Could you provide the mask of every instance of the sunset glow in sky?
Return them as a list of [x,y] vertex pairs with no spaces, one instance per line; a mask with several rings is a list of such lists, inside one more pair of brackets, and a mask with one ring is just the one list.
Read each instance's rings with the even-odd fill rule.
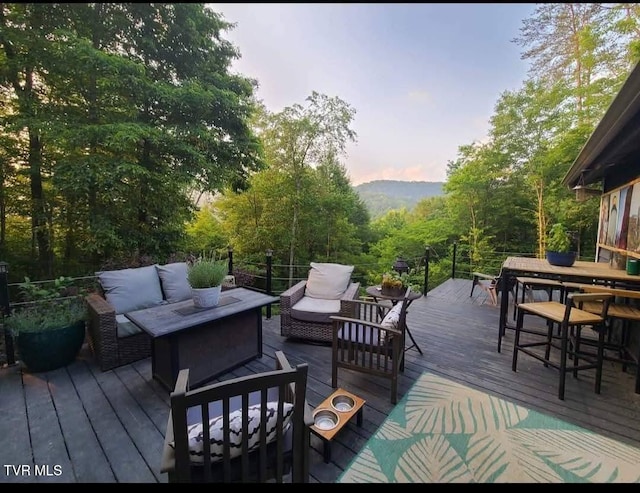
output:
[[520,58],[521,49],[512,40],[518,35],[523,20],[533,13],[536,4],[241,4],[208,4],[237,26],[224,35],[240,50],[241,58],[233,63],[232,70],[259,81],[257,96],[272,113],[304,101],[313,91],[340,98],[357,110],[352,126],[358,135],[356,143],[349,144],[343,162],[353,185],[378,179],[446,181],[446,162],[456,159],[458,147],[486,139],[490,117],[501,93],[521,89],[529,64]]

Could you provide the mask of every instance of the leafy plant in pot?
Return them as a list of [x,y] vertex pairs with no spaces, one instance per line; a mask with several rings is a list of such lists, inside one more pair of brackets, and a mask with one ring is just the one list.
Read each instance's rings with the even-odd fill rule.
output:
[[387,272],[382,275],[381,286],[381,294],[389,296],[402,296],[406,290],[408,279],[408,274],[401,274],[394,272]]
[[16,344],[19,358],[30,371],[35,372],[48,371],[63,367],[74,361],[85,339],[85,331],[88,312],[83,296],[70,286],[71,279],[63,277],[56,279],[53,289],[44,289],[25,276],[25,282],[19,285],[23,299],[30,304],[15,310],[5,321]]
[[546,240],[546,257],[548,262],[552,265],[569,267],[574,264],[576,257],[576,252],[571,250],[572,238],[569,232],[562,223],[555,223],[550,230]]
[[187,275],[187,279],[191,287],[194,306],[198,308],[205,308],[217,306],[222,287],[222,283],[227,273],[228,268],[225,260],[218,260],[213,257],[202,256],[189,264]]

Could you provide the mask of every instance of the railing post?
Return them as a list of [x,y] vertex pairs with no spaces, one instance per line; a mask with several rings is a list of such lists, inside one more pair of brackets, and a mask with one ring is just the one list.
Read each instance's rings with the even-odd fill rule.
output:
[[456,267],[457,247],[457,242],[454,242],[453,246],[453,250],[452,269],[451,278],[455,280],[456,271]]
[[230,246],[227,247],[228,251],[228,275],[233,275],[233,248]]
[[[8,286],[8,263],[0,260],[0,309],[2,310],[3,318],[10,316],[10,304]],[[15,357],[12,336],[3,319],[3,332],[5,344],[5,349],[8,366],[15,364]]]
[[[267,295],[272,296],[272,255],[273,251],[269,248],[266,252],[266,264],[267,268],[266,277],[266,291]],[[271,310],[272,308],[270,303],[267,307],[267,319],[271,319]]]
[[430,247],[426,245],[425,252],[425,258],[424,256],[425,268],[424,283],[423,290],[423,296],[427,296],[428,288],[429,267],[430,253]]

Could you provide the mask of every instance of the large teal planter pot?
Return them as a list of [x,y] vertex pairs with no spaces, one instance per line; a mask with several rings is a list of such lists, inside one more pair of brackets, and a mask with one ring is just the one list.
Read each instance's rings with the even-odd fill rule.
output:
[[547,251],[546,254],[547,261],[552,265],[559,266],[569,267],[573,265],[576,259],[576,252],[559,252]]
[[39,372],[48,371],[63,367],[74,361],[85,339],[85,321],[83,320],[70,326],[38,332],[21,332],[15,339],[20,359],[31,372]]

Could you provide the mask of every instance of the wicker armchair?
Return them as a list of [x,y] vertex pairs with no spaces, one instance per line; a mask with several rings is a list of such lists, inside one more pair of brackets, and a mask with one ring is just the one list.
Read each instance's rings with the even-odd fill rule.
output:
[[[331,343],[333,339],[332,323],[330,319],[326,322],[316,322],[298,319],[292,316],[292,307],[301,300],[305,292],[306,280],[302,280],[281,294],[280,299],[281,335],[287,337],[298,338],[311,341]],[[359,293],[360,283],[353,281],[345,291],[340,300],[340,311],[334,315],[339,315],[347,317],[352,315],[354,307],[350,302],[354,300],[358,299]]]
[[102,371],[104,371],[151,356],[151,338],[143,332],[122,338],[117,337],[116,313],[114,307],[110,304],[99,293],[91,293],[86,298],[89,316],[88,331],[88,339],[89,345]]

